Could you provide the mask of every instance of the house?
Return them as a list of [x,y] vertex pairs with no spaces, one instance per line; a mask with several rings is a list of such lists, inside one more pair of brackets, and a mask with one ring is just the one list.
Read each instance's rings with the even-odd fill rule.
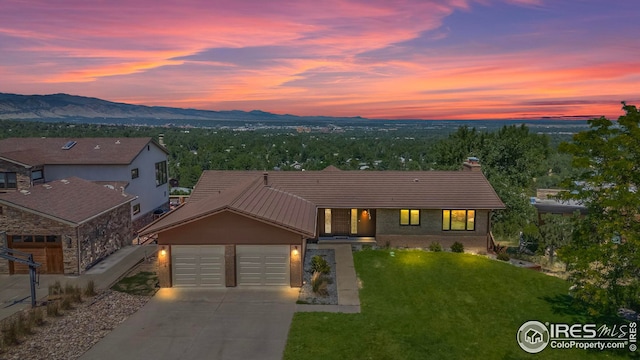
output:
[[189,286],[302,285],[302,261],[308,243],[345,241],[396,247],[427,247],[436,240],[446,247],[459,240],[469,249],[486,251],[489,245],[491,210],[505,207],[477,165],[468,165],[464,171],[342,171],[332,167],[319,171],[262,173],[258,171],[204,171],[187,202],[142,230],[141,235],[156,234],[161,248],[159,260],[161,286]]
[[558,189],[537,189],[536,193],[536,197],[531,199],[532,205],[536,208],[538,216],[538,223],[542,223],[542,215],[547,214],[551,214],[565,216],[572,216],[577,212],[582,216],[587,215],[587,208],[583,203],[575,200],[561,200],[554,197],[559,194],[562,190]]
[[[124,193],[119,189],[114,189],[75,177],[38,184],[19,191],[0,193],[0,245],[9,248],[32,254],[35,261],[42,265],[38,269],[39,273],[54,274],[79,275],[92,265],[112,253],[131,242],[131,202],[135,200],[134,196]],[[28,266],[0,259],[0,274],[16,274],[28,272]]]
[[7,138],[0,141],[0,192],[13,192],[28,189],[35,185],[72,177],[77,177],[102,184],[118,190],[123,190],[137,197],[131,204],[131,215],[134,231],[151,222],[154,217],[154,211],[159,209],[168,210],[169,197],[167,166],[168,151],[152,138]]

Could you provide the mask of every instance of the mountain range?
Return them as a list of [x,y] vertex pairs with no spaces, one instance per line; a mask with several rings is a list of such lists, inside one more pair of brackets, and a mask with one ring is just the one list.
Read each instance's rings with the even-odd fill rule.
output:
[[59,121],[85,119],[101,119],[105,121],[121,119],[134,120],[139,119],[149,120],[154,119],[163,121],[180,120],[198,120],[260,122],[270,121],[285,122],[298,122],[323,120],[328,121],[334,121],[344,119],[351,121],[367,120],[359,117],[341,118],[318,116],[310,116],[280,115],[258,110],[248,111],[216,111],[140,105],[113,102],[95,98],[65,94],[35,95],[24,95],[4,93],[0,93],[0,120],[50,120]]

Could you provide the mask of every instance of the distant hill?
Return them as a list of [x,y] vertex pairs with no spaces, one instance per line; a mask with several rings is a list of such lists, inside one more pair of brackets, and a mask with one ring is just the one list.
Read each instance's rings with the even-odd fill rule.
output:
[[142,119],[147,120],[154,119],[166,121],[171,120],[198,120],[258,122],[276,121],[281,122],[297,122],[325,120],[332,121],[343,119],[348,119],[352,121],[367,120],[359,117],[347,118],[319,117],[303,117],[291,115],[280,115],[256,110],[248,112],[244,111],[213,111],[153,106],[136,105],[106,101],[101,99],[64,94],[38,95],[24,95],[0,93],[0,120],[52,120],[63,121],[67,119],[102,119],[107,122],[111,119],[126,119],[131,120]]

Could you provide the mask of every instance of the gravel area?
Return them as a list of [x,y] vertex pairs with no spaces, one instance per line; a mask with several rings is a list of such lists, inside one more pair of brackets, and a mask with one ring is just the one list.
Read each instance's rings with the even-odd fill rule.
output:
[[[303,278],[304,284],[301,289],[298,300],[300,302],[311,304],[315,304],[334,305],[338,304],[337,284],[335,271],[336,267],[335,256],[334,250],[330,249],[307,249],[304,262],[304,274]],[[325,258],[331,267],[331,273],[326,276],[331,280],[327,287],[328,295],[326,296],[322,296],[317,294],[312,291],[311,280],[311,260],[314,255],[319,255]]]
[[147,296],[136,296],[110,290],[106,290],[91,298],[85,299],[83,303],[74,305],[74,309],[66,311],[59,317],[45,317],[46,324],[42,326],[33,328],[33,334],[23,339],[19,345],[6,348],[4,352],[0,353],[0,359],[40,360],[45,359],[77,359],[118,325],[143,306],[151,298]]

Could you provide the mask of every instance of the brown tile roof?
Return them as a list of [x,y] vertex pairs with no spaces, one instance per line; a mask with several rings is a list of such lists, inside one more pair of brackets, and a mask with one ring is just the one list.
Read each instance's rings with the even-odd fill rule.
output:
[[[103,165],[129,165],[150,142],[154,142],[151,137],[146,138],[9,138],[0,140],[0,157],[15,161],[23,164],[34,165],[76,165],[80,164]],[[66,151],[61,148],[69,141],[76,141],[75,145]],[[157,146],[166,152],[163,146]]]
[[182,225],[186,222],[193,221],[224,210],[230,211],[273,224],[307,236],[314,236],[316,217],[316,205],[300,197],[272,187],[265,186],[261,178],[254,177],[240,182],[233,186],[228,187],[224,192],[210,194],[207,198],[200,201],[190,201],[173,211],[143,230],[140,234],[154,233],[178,225]]
[[101,185],[75,177],[69,178],[31,187],[28,191],[0,193],[0,204],[21,208],[74,225],[78,225],[95,216],[121,205],[132,201],[135,197],[124,193],[120,190],[113,190]]
[[[299,196],[314,203],[319,207],[348,208],[358,207],[383,208],[397,208],[401,207],[427,209],[502,209],[504,205],[482,173],[473,171],[306,171],[302,172],[288,171],[280,171],[268,173],[268,181],[270,186]],[[203,173],[191,196],[190,201],[197,201],[213,193],[223,192],[229,186],[248,179],[263,176],[263,171],[219,171],[211,170]]]
[[263,219],[312,235],[315,231],[316,209],[325,207],[338,208],[406,208],[429,209],[502,209],[504,205],[482,173],[469,171],[426,171],[414,172],[392,171],[339,171],[274,172],[267,174],[268,187],[264,185],[264,173],[260,171],[204,171],[187,203],[143,230],[143,234],[156,232],[226,209]]

